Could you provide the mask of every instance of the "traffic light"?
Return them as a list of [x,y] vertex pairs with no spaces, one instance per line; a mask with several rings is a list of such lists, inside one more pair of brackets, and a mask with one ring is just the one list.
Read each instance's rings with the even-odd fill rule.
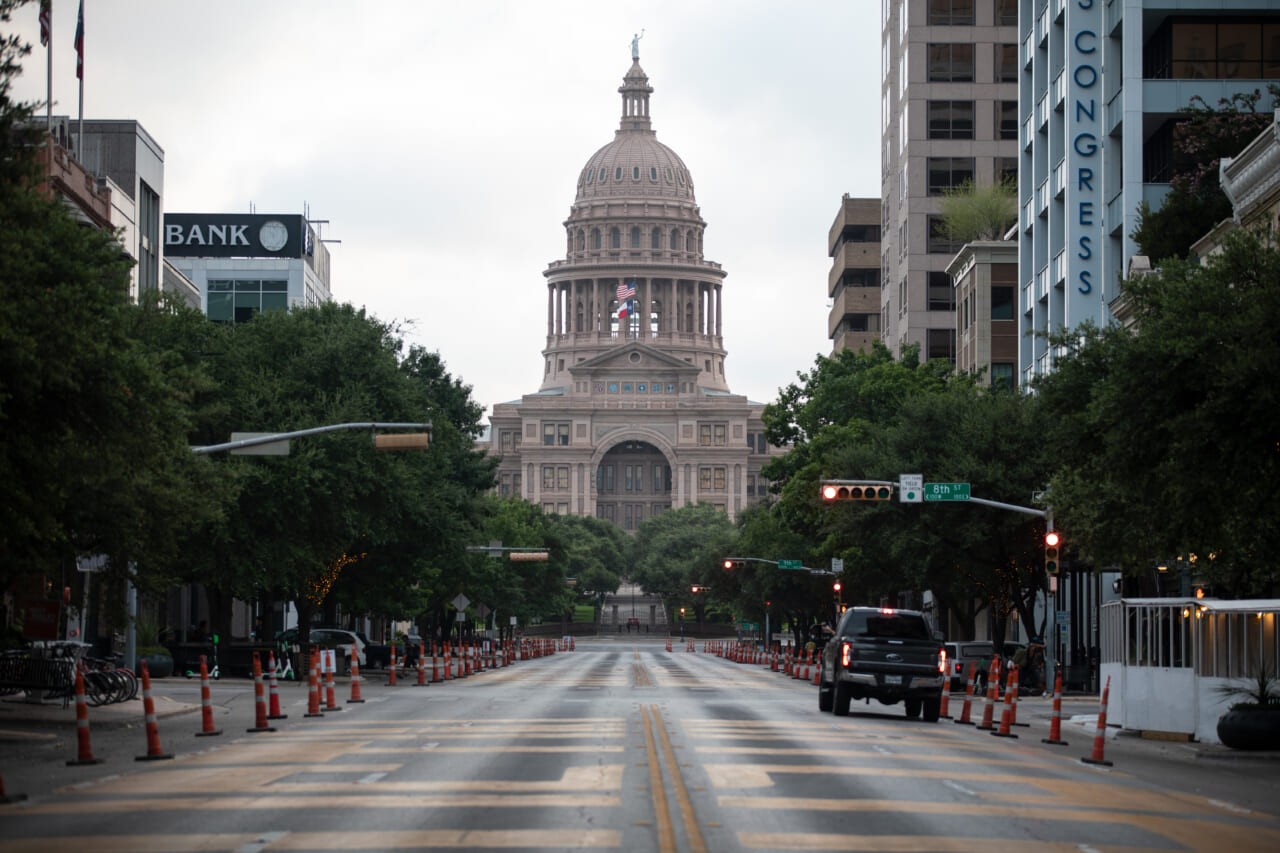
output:
[[835,483],[822,483],[820,493],[823,502],[850,501],[878,501],[889,500],[892,495],[892,487],[888,485],[843,485]]
[[745,560],[725,559],[722,565],[725,570],[740,569],[745,567]]
[[691,588],[692,593],[697,594],[700,590],[700,586],[698,585],[692,585]]
[[1059,574],[1060,568],[1060,559],[1059,555],[1061,540],[1061,535],[1054,531],[1050,531],[1045,534],[1044,542],[1045,544],[1045,567],[1047,574],[1055,576]]
[[835,582],[833,585],[833,591],[838,595],[840,594],[842,587],[841,582]]

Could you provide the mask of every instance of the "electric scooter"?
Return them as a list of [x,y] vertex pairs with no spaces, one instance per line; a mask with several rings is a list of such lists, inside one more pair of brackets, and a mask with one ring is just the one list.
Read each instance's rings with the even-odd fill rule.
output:
[[[209,671],[209,677],[214,680],[218,680],[220,676],[218,664],[218,654],[217,654],[219,639],[218,634],[212,635],[213,648],[212,665]],[[200,673],[198,668],[194,669],[188,668],[185,673],[186,678],[198,677]]]

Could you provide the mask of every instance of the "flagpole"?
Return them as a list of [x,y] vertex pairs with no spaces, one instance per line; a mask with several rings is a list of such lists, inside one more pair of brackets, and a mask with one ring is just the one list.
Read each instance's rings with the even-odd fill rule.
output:
[[83,164],[85,155],[83,145],[83,139],[84,129],[83,125],[84,83],[83,68],[84,0],[80,0],[77,30],[77,76],[79,80],[79,120],[77,151],[77,156]]

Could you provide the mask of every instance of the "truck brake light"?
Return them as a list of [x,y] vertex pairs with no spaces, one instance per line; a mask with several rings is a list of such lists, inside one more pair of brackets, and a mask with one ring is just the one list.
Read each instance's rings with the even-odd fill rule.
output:
[[841,656],[842,666],[846,667],[850,664],[851,656],[851,644],[846,642],[841,645]]
[[939,673],[945,675],[947,671],[947,654],[945,649],[939,651],[938,669]]

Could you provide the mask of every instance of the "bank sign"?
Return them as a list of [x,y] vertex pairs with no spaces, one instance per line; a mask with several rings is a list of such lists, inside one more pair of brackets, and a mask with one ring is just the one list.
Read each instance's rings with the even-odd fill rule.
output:
[[1067,313],[1073,324],[1090,316],[1096,317],[1101,295],[1101,265],[1104,236],[1103,217],[1105,206],[1102,180],[1104,101],[1101,73],[1102,57],[1102,0],[1070,0],[1066,9],[1067,55],[1066,130],[1067,134],[1066,217],[1068,239],[1066,248],[1070,258],[1067,286]]
[[169,213],[164,215],[164,253],[170,257],[258,257],[301,258],[309,249],[310,233],[301,215],[247,214],[201,214]]

